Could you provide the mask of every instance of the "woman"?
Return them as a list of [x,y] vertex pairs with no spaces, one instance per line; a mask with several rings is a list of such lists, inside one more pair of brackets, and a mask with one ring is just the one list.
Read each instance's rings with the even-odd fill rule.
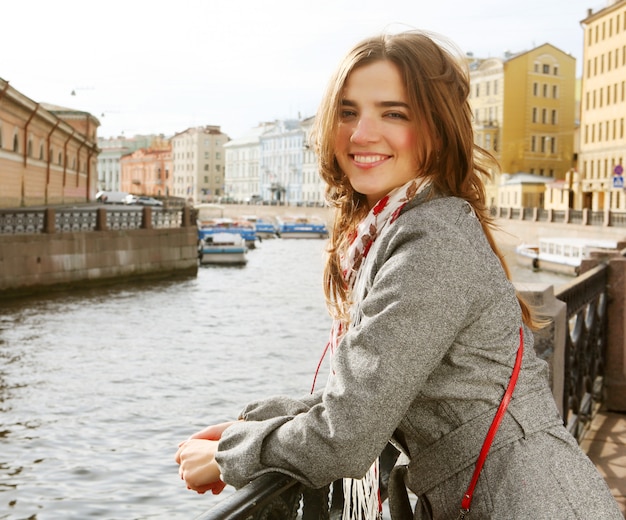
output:
[[424,33],[410,32],[372,38],[358,44],[345,58],[329,86],[317,116],[317,151],[329,202],[337,208],[325,273],[325,290],[334,322],[330,340],[331,372],[324,389],[300,399],[276,397],[249,404],[237,422],[211,426],[181,444],[176,456],[182,478],[192,490],[219,493],[226,483],[239,487],[269,470],[286,473],[314,488],[344,477],[346,497],[361,496],[361,500],[347,500],[344,518],[374,518],[380,511],[376,498],[377,457],[390,439],[409,457],[409,465],[395,468],[393,482],[400,481],[419,497],[414,513],[402,508],[402,500],[391,500],[393,518],[455,519],[474,473],[485,437],[514,373],[518,351],[522,362],[512,398],[480,473],[471,504],[471,518],[493,519],[623,518],[603,479],[563,426],[547,383],[547,364],[534,356],[529,308],[519,300],[493,239],[482,179],[495,165],[491,155],[473,144],[468,76],[447,46]]

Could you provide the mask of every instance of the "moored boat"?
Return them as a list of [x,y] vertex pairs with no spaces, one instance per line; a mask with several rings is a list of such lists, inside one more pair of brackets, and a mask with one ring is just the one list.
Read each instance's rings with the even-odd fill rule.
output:
[[582,260],[590,257],[592,251],[615,251],[618,246],[618,242],[614,240],[607,240],[588,238],[574,238],[554,237],[552,238],[540,238],[537,244],[522,244],[516,247],[516,255],[518,264],[537,270],[543,270],[575,276],[578,274]]
[[236,265],[245,265],[247,262],[247,249],[244,238],[240,235],[235,233],[213,233],[205,236],[199,243],[199,258],[201,264]]
[[279,221],[279,230],[281,238],[296,238],[300,239],[321,238],[328,238],[329,233],[326,224],[322,221],[318,219],[305,217],[287,217]]
[[196,206],[197,215],[198,237],[200,242],[208,235],[219,233],[230,233],[239,235],[243,238],[248,249],[253,249],[256,247],[257,235],[255,227],[253,223],[240,219],[235,219],[224,217],[224,207],[214,204],[200,204]]
[[254,225],[256,231],[256,235],[260,240],[267,239],[278,238],[280,237],[279,226],[274,222],[267,220],[254,216],[243,216],[243,220],[250,222]]

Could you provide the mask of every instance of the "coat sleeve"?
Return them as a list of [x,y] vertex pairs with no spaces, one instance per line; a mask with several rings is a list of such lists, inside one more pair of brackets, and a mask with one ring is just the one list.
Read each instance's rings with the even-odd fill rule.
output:
[[398,219],[398,231],[378,247],[368,290],[362,301],[360,322],[347,332],[333,356],[332,373],[318,403],[297,413],[259,420],[242,421],[225,430],[216,458],[226,482],[238,488],[267,471],[277,471],[291,475],[311,487],[320,487],[342,477],[361,478],[382,450],[430,375],[452,344],[458,332],[470,318],[470,310],[476,307],[476,291],[471,290],[473,264],[466,251],[459,250],[456,238],[445,233],[426,232],[427,226],[403,226]]

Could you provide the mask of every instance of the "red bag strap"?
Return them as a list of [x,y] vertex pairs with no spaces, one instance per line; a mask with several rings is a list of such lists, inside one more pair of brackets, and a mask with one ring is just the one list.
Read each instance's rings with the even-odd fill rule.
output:
[[521,367],[523,355],[523,327],[520,327],[520,342],[513,371],[507,388],[489,429],[480,452],[470,484],[462,499],[459,519],[463,519],[469,513],[474,491],[479,477],[498,428],[503,418],[513,393]]

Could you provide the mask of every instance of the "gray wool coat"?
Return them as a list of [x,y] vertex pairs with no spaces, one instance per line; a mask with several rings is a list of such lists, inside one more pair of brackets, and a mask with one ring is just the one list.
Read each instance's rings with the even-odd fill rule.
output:
[[[427,189],[406,206],[399,218],[379,236],[369,254],[375,256],[369,267],[360,310],[360,322],[345,334],[332,359],[332,370],[324,390],[298,399],[279,396],[250,403],[242,413],[243,420],[224,431],[216,457],[225,481],[239,488],[264,472],[277,471],[288,474],[311,487],[320,487],[342,477],[361,478],[391,438],[411,459],[407,467],[398,468],[396,474],[419,498],[413,518],[455,519],[485,436],[511,375],[523,325],[515,290],[493,252],[470,205],[462,199],[442,196],[432,197]],[[562,424],[548,385],[547,364],[535,356],[531,331],[524,327],[524,358],[515,393],[495,439],[476,488],[470,519],[624,519],[604,480]],[[407,518],[395,505],[391,503],[393,518]]]

